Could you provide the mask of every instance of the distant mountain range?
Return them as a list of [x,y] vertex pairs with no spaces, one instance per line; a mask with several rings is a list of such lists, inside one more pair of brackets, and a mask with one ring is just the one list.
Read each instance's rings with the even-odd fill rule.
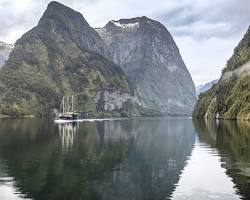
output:
[[86,111],[92,111],[95,116],[118,116],[178,115],[190,115],[195,102],[195,88],[191,77],[182,59],[177,46],[167,29],[159,22],[150,19],[146,17],[141,17],[116,21],[111,21],[103,28],[95,29],[91,27],[80,13],[53,0],[48,6],[37,26],[26,33],[17,41],[7,62],[0,70],[0,111],[2,115],[10,115],[14,116],[33,115],[39,116],[47,115],[59,107],[63,95],[75,95],[77,110]]
[[210,82],[206,83],[202,85],[197,86],[196,89],[196,95],[198,96],[202,93],[206,92],[208,90],[215,84],[219,81],[218,80],[217,78],[216,80],[214,80]]
[[14,46],[10,44],[6,44],[6,43],[0,41],[0,67],[5,64],[5,62],[8,58],[11,51],[14,47]]
[[197,118],[211,118],[234,119],[239,119],[250,120],[250,27],[249,27],[243,38],[235,49],[233,54],[227,63],[217,84],[214,85],[211,89],[206,92],[201,94],[193,112],[193,116]]

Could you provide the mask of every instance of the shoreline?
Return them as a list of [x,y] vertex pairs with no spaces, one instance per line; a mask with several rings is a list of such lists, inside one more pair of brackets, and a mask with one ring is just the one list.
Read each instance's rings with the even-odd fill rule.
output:
[[[122,117],[111,116],[103,117],[84,118],[77,119],[80,121],[84,121],[88,120],[89,121],[108,120],[112,120],[137,119],[158,118],[189,118],[193,120],[210,120],[229,121],[243,121],[250,122],[250,118],[238,118],[234,119],[226,118],[198,118],[190,116],[184,115],[183,116],[179,115],[167,115],[165,116],[140,116]],[[33,115],[14,116],[8,115],[0,115],[0,119],[51,119],[55,120],[55,118],[48,116],[41,117]]]

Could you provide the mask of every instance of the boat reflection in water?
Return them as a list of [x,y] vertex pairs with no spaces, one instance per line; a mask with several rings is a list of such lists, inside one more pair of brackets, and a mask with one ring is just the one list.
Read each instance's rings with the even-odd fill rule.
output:
[[[165,199],[171,195],[188,158],[190,156],[195,139],[195,135],[191,120],[172,120],[157,118],[153,119],[140,119],[105,121],[98,121],[77,123],[59,124],[50,123],[40,120],[6,121],[0,125],[0,160],[5,163],[7,176],[14,180],[9,188],[17,193],[20,198],[27,198],[36,200],[41,199],[58,199],[62,200],[87,199],[157,199]],[[4,192],[4,186],[0,183],[0,191]],[[0,177],[1,181],[5,177]]]
[[31,199],[36,200],[45,199],[50,200],[101,199],[105,200],[116,199],[127,200],[134,199],[153,200],[169,199],[173,200],[190,199],[194,200],[199,199],[250,199],[249,175],[250,157],[250,126],[234,122],[222,123],[197,121],[193,123],[191,119],[183,118],[145,118],[141,119],[133,119],[102,121],[87,121],[79,123],[56,124],[52,121],[37,119],[26,119],[18,120],[12,119],[0,120],[0,199]]
[[63,151],[67,151],[71,149],[74,143],[74,137],[76,132],[79,127],[79,123],[75,122],[70,123],[58,124],[58,129],[59,133],[62,143],[62,147]]

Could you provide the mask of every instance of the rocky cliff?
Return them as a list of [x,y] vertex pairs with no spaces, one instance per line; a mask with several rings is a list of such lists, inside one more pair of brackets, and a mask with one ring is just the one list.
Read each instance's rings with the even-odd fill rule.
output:
[[110,51],[111,59],[122,68],[131,84],[135,95],[142,103],[142,106],[151,112],[164,114],[179,115],[187,115],[191,114],[195,100],[195,88],[191,77],[182,59],[178,49],[172,37],[166,28],[160,23],[146,17],[137,17],[139,18],[126,19],[122,19],[118,21],[110,21],[105,27],[96,29],[99,34],[105,43],[107,49]]
[[162,115],[166,114],[177,115],[190,115],[195,101],[195,88],[190,75],[181,57],[178,49],[172,37],[166,28],[159,22],[143,17],[109,22],[103,29],[92,29],[81,14],[57,2],[53,1],[49,4],[38,25],[23,35],[16,43],[7,61],[0,71],[0,114],[5,115],[12,115],[16,116],[25,115],[46,115],[59,107],[63,95],[75,95],[76,109],[80,111],[92,111],[95,116],[127,116],[150,115]]
[[0,41],[0,68],[3,64],[4,65],[5,62],[8,58],[10,53],[13,48],[13,45],[9,44],[7,44],[3,42]]
[[75,95],[77,110],[84,111],[92,111],[95,116],[124,116],[139,115],[134,97],[132,97],[130,87],[122,70],[115,64],[106,58],[109,54],[102,40],[97,32],[92,28],[88,24],[81,14],[57,2],[51,2],[36,27],[26,33],[17,41],[13,50],[7,62],[0,70],[0,110],[2,115],[12,115],[16,116],[25,115],[46,115],[54,109],[59,109],[60,103],[63,95]]
[[228,61],[225,68],[223,69],[221,77],[218,83],[205,93],[201,94],[193,112],[193,116],[197,118],[211,118],[234,119],[250,119],[250,26],[243,38],[235,49],[232,57]]

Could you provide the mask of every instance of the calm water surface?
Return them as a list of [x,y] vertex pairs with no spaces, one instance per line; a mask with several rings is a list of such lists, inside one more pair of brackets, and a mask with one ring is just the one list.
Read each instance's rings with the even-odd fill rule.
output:
[[55,125],[52,120],[24,119],[6,119],[0,121],[0,200],[24,199],[45,200],[86,200],[91,199],[124,200],[144,200],[165,199],[182,200],[220,199],[224,200],[245,199],[250,199],[250,123],[246,122],[224,121],[193,121],[187,118],[146,118],[142,119],[132,119],[108,121],[84,122],[77,124]]

